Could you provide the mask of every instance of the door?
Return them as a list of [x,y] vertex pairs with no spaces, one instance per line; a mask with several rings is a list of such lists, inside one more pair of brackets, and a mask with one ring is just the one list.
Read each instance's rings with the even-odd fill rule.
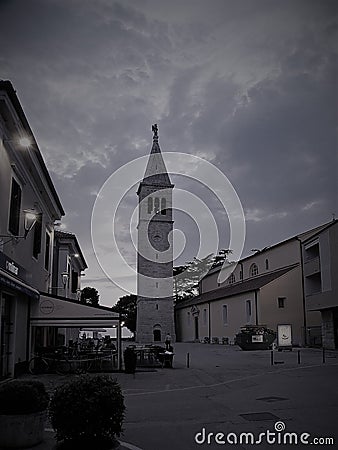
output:
[[9,376],[9,367],[10,345],[10,324],[11,326],[10,317],[10,301],[11,297],[7,294],[3,294],[0,298],[0,379]]
[[199,340],[199,321],[197,315],[194,319],[195,331],[195,340]]

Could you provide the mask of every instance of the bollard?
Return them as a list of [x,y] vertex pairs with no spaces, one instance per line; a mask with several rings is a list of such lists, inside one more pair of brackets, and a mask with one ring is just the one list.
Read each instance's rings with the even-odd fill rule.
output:
[[191,354],[187,353],[187,360],[186,358],[187,364],[187,368],[191,367],[190,366],[190,355]]
[[272,350],[271,349],[270,358],[271,365],[274,365],[274,351]]
[[325,349],[323,346],[322,357],[322,362],[324,365],[325,361]]
[[297,357],[298,360],[298,364],[302,363],[301,362],[301,359],[300,350],[298,350],[298,356],[297,354],[298,358]]

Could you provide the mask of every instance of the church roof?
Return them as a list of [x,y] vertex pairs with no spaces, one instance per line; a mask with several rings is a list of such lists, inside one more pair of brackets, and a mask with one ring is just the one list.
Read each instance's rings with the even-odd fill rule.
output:
[[158,185],[162,187],[172,187],[172,185],[165,165],[159,144],[158,140],[157,125],[155,129],[153,125],[154,136],[153,137],[153,143],[142,183],[150,185]]

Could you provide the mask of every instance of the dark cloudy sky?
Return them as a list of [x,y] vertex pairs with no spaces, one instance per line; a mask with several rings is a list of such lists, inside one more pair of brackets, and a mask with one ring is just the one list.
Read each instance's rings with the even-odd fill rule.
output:
[[[105,277],[95,259],[90,236],[91,213],[96,196],[106,179],[117,169],[135,158],[148,154],[151,147],[151,123],[159,123],[161,151],[185,152],[205,158],[224,172],[239,195],[246,217],[247,237],[243,255],[249,254],[251,249],[267,246],[331,219],[334,212],[338,215],[337,198],[337,2],[332,0],[170,0],[0,0],[0,78],[11,80],[15,87],[67,214],[63,220],[65,229],[77,234],[89,266],[84,282],[100,290],[102,304],[112,305],[122,293]],[[134,265],[134,250],[128,243],[125,226],[121,226],[120,239],[130,260]],[[186,236],[195,234],[195,225],[177,215],[177,225],[184,224]],[[136,205],[135,188],[125,204]],[[116,279],[125,275],[116,266]],[[185,257],[192,257],[191,247]]]

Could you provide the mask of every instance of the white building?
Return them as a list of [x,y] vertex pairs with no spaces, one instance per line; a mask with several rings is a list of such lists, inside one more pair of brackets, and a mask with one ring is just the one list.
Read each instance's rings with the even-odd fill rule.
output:
[[[29,333],[29,316],[32,305],[39,300],[39,291],[48,291],[52,282],[53,249],[54,237],[54,222],[60,220],[64,213],[62,206],[46,167],[35,139],[13,87],[9,81],[0,81],[0,236],[0,378],[19,372],[29,357],[29,347],[27,340]],[[33,213],[38,220],[27,234],[27,219],[31,218]],[[28,144],[19,139],[28,139]]]
[[321,321],[319,312],[313,309],[306,308],[302,264],[302,243],[326,228],[331,224],[323,225],[261,250],[239,261],[232,273],[225,281],[220,282],[220,267],[213,268],[200,282],[200,294],[196,297],[177,303],[175,307],[177,336],[180,341],[221,340],[232,342],[242,326],[249,324],[256,325],[265,325],[277,331],[277,324],[290,324],[292,328],[293,345],[317,344],[318,332]]

